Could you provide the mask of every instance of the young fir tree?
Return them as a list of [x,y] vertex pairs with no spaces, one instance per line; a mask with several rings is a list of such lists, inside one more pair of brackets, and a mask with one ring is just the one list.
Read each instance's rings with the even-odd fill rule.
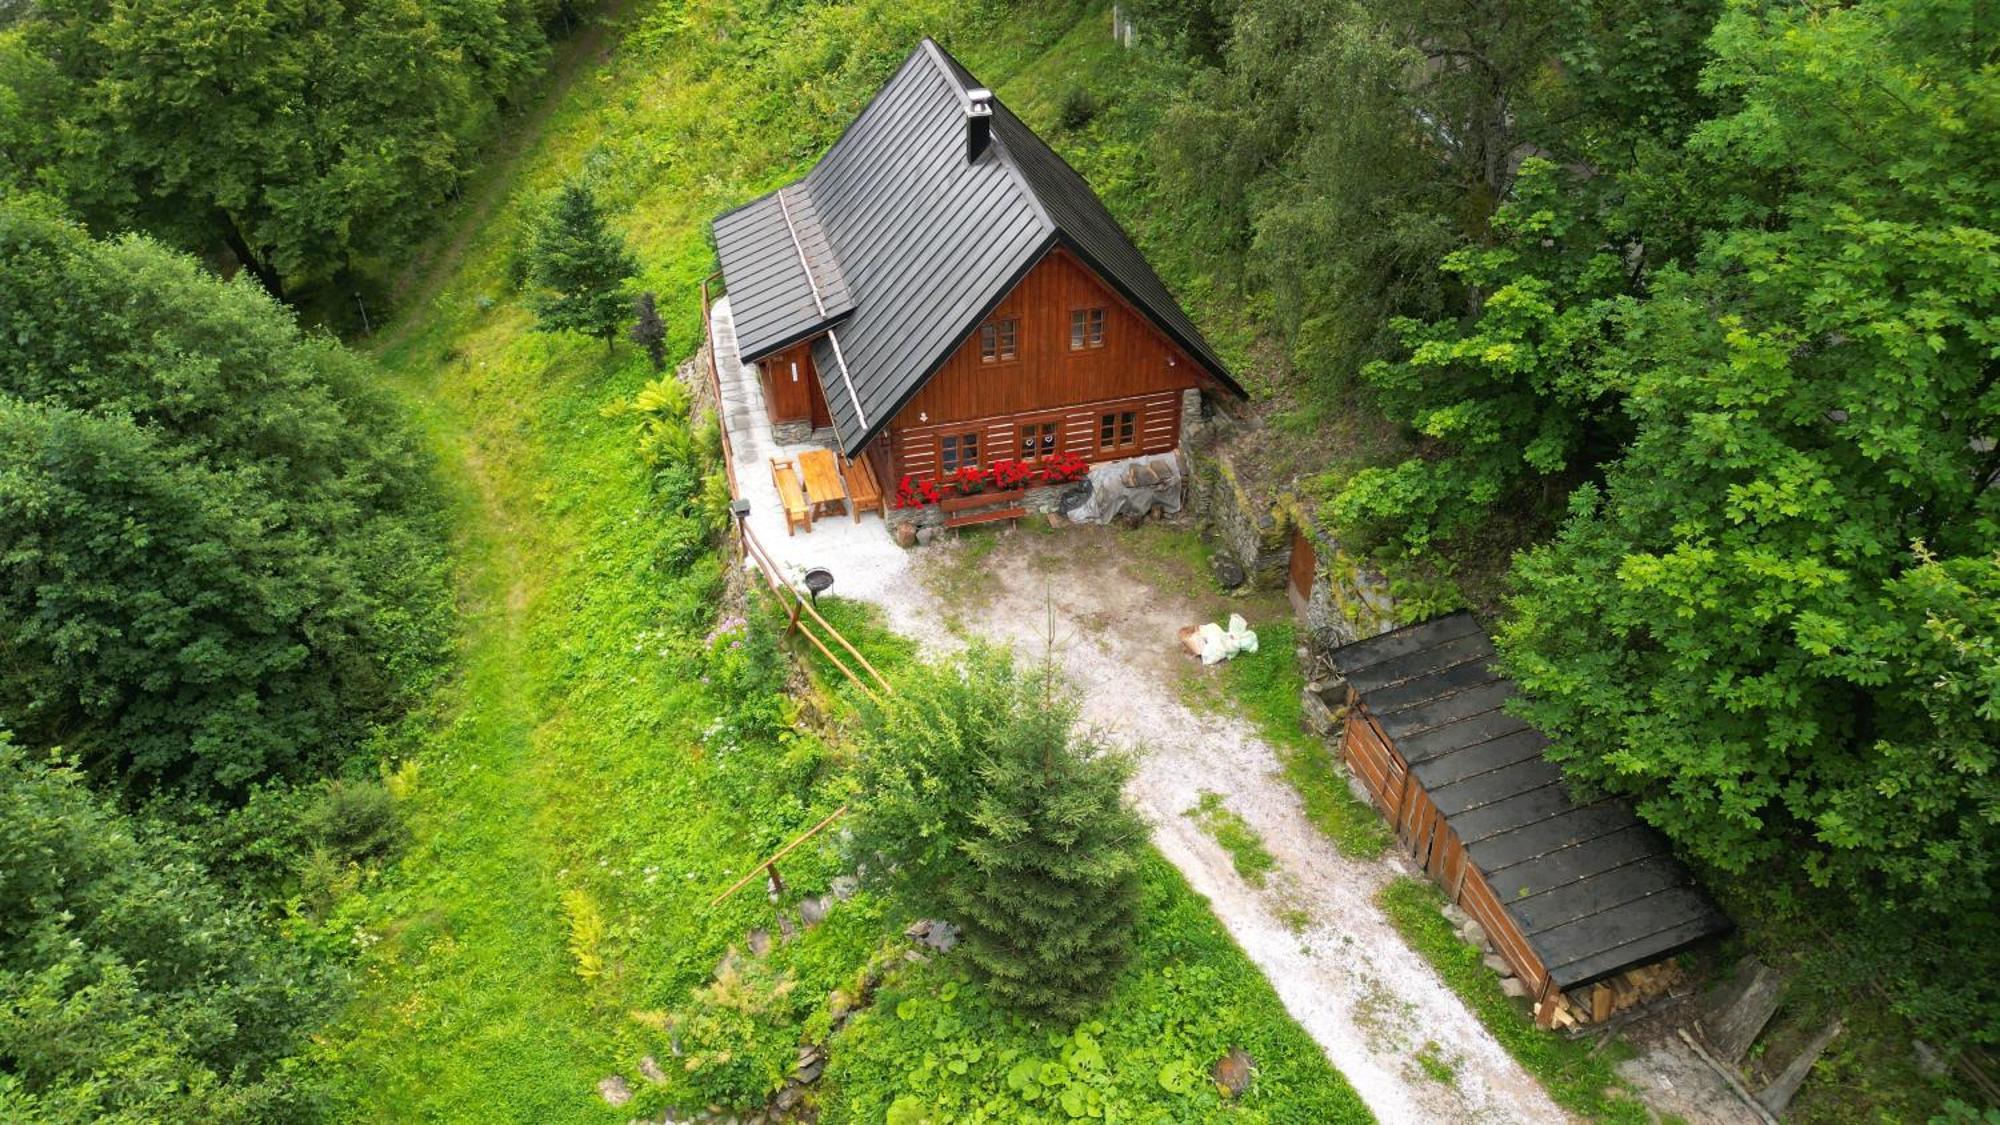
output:
[[628,308],[622,292],[624,282],[637,272],[637,263],[620,236],[608,229],[591,191],[581,183],[566,184],[540,225],[529,256],[529,281],[539,290],[529,299],[540,331],[575,331],[602,338],[610,349]]
[[664,370],[666,358],[666,332],[664,324],[657,311],[655,295],[649,291],[639,294],[634,303],[635,320],[629,331],[629,338],[644,348],[654,371],[658,372]]
[[998,997],[1032,1016],[1068,1022],[1081,1018],[1105,995],[1130,954],[1138,909],[1137,852],[1146,837],[1144,825],[1122,798],[1130,763],[1077,729],[1075,705],[1057,690],[1050,669],[1022,674],[1002,654],[979,649],[957,664],[914,673],[871,717],[864,733],[853,841],[857,851],[912,908],[948,919],[963,928],[965,953]]

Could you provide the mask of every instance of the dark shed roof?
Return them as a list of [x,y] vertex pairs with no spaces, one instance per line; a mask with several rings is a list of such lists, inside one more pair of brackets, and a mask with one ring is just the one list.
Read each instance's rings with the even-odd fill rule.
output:
[[1516,689],[1490,667],[1496,654],[1471,615],[1459,612],[1336,649],[1331,660],[1392,742],[1558,987],[1571,988],[1674,952],[1698,939],[1729,930],[1730,923],[1673,855],[1667,841],[1615,798],[1580,803],[1571,796],[1558,767],[1543,756],[1547,738],[1502,708]]
[[979,83],[940,47],[926,38],[804,179],[717,218],[713,226],[743,356],[753,361],[809,335],[831,415],[845,452],[854,456],[935,373],[978,323],[1053,246],[1066,245],[1227,388],[1243,393],[1149,265],[1084,181],[995,98],[990,146],[975,160],[967,160],[966,107]]

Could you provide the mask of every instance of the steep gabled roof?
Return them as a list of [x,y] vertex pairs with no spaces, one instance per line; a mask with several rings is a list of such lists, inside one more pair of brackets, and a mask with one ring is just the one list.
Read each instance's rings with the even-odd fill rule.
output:
[[1543,756],[1549,740],[1503,708],[1516,688],[1491,667],[1496,653],[1473,617],[1460,611],[1336,649],[1329,656],[1365,708],[1393,743],[1520,933],[1559,988],[1569,989],[1663,957],[1700,939],[1730,930],[1730,922],[1673,855],[1669,842],[1618,799],[1576,800],[1558,767]]
[[1230,391],[1243,392],[1129,238],[1079,176],[996,99],[993,103],[992,144],[975,160],[967,161],[966,109],[979,83],[933,41],[925,39],[804,179],[716,219],[715,235],[744,357],[753,361],[810,335],[825,396],[845,453],[855,455],[936,372],[981,320],[1052,247],[1065,245]]
[[731,280],[732,309],[739,327],[739,345],[746,357],[761,357],[823,331],[854,308],[852,297],[830,249],[812,197],[804,185],[790,185],[716,218],[713,224],[724,274]]

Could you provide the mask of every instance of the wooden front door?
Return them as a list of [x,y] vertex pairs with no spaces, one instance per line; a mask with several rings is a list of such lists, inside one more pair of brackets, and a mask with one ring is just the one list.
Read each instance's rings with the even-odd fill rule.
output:
[[1309,538],[1301,532],[1295,530],[1293,535],[1288,570],[1287,592],[1296,613],[1303,615],[1310,600],[1316,564],[1316,556]]

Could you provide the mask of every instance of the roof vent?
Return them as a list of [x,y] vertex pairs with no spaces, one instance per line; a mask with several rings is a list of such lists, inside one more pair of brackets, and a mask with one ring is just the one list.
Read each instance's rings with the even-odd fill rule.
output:
[[989,89],[976,88],[966,91],[967,102],[965,106],[967,163],[975,162],[989,148],[991,137],[992,107],[992,95]]

